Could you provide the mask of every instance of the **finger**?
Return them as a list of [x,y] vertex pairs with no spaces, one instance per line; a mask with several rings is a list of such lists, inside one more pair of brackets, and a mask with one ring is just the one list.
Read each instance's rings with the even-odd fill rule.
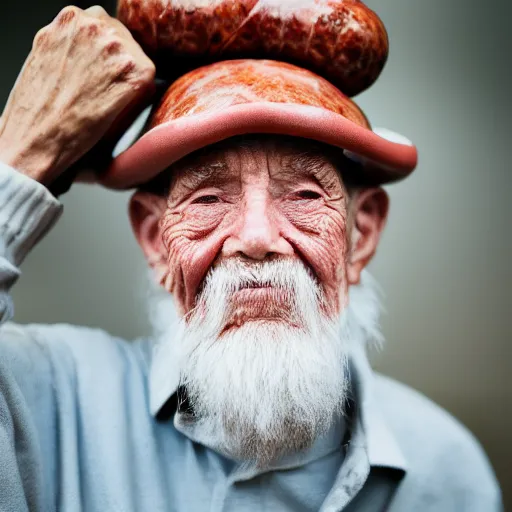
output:
[[109,26],[115,30],[119,36],[121,36],[125,40],[131,42],[131,41],[135,42],[132,35],[125,25],[115,18],[109,15],[102,6],[98,5],[93,6],[83,11],[85,14],[100,20],[107,22]]
[[132,35],[125,25],[115,18],[111,17],[101,5],[95,5],[83,11],[88,16],[98,19],[107,23],[127,44],[132,53],[140,58],[144,53],[138,44],[134,39]]
[[59,26],[64,26],[72,23],[75,19],[82,11],[81,9],[72,5],[70,5],[63,8],[53,20],[52,24]]

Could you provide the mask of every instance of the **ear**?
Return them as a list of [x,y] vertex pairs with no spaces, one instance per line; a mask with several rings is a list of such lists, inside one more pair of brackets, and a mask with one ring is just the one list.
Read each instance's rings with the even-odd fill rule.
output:
[[155,275],[155,279],[159,284],[165,276],[167,271],[167,252],[162,240],[160,225],[160,221],[165,211],[166,205],[166,198],[147,192],[137,191],[131,198],[129,204],[129,215],[133,231],[138,242],[150,266],[153,270]]
[[362,271],[370,261],[375,253],[379,242],[381,233],[386,223],[389,206],[389,198],[386,192],[381,188],[369,188],[358,192],[354,199],[351,207],[352,227],[351,249],[347,267],[347,279],[349,285],[359,284],[360,276]]

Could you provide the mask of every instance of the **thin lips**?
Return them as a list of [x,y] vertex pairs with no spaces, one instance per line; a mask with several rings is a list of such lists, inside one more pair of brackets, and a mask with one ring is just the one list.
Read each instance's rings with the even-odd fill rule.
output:
[[[267,282],[253,282],[247,283],[248,282],[240,284],[235,291],[239,291],[249,289],[256,289],[271,288],[276,289],[279,287],[274,286]],[[206,280],[204,278],[200,284],[196,296],[199,296],[203,291]]]
[[237,289],[231,296],[231,300],[237,301],[245,298],[249,299],[266,297],[270,300],[275,301],[290,300],[290,294],[284,287],[272,286],[267,285],[265,286],[245,286]]

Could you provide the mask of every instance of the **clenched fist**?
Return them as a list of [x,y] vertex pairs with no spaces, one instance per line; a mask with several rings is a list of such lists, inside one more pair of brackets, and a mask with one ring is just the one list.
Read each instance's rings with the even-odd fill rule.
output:
[[52,23],[40,30],[35,37],[32,49],[13,88],[0,121],[0,160],[49,187],[60,175],[85,154],[105,135],[114,122],[136,105],[140,106],[140,101],[153,86],[155,70],[154,65],[122,24],[97,6],[84,10],[71,6],[62,10]]

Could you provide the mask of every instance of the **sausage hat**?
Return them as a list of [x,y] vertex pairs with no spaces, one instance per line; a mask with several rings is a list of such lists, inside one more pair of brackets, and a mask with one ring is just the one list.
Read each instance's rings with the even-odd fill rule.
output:
[[388,53],[388,40],[385,28],[377,15],[358,0],[179,0],[119,0],[118,16],[155,62],[158,74],[173,83],[152,111],[144,134],[131,146],[116,157],[101,181],[111,188],[129,188],[147,182],[178,160],[198,149],[236,135],[264,133],[296,136],[311,139],[338,147],[350,158],[358,162],[366,180],[380,185],[407,177],[417,165],[417,149],[404,137],[388,130],[373,130],[365,115],[351,98],[374,83],[383,69]]

